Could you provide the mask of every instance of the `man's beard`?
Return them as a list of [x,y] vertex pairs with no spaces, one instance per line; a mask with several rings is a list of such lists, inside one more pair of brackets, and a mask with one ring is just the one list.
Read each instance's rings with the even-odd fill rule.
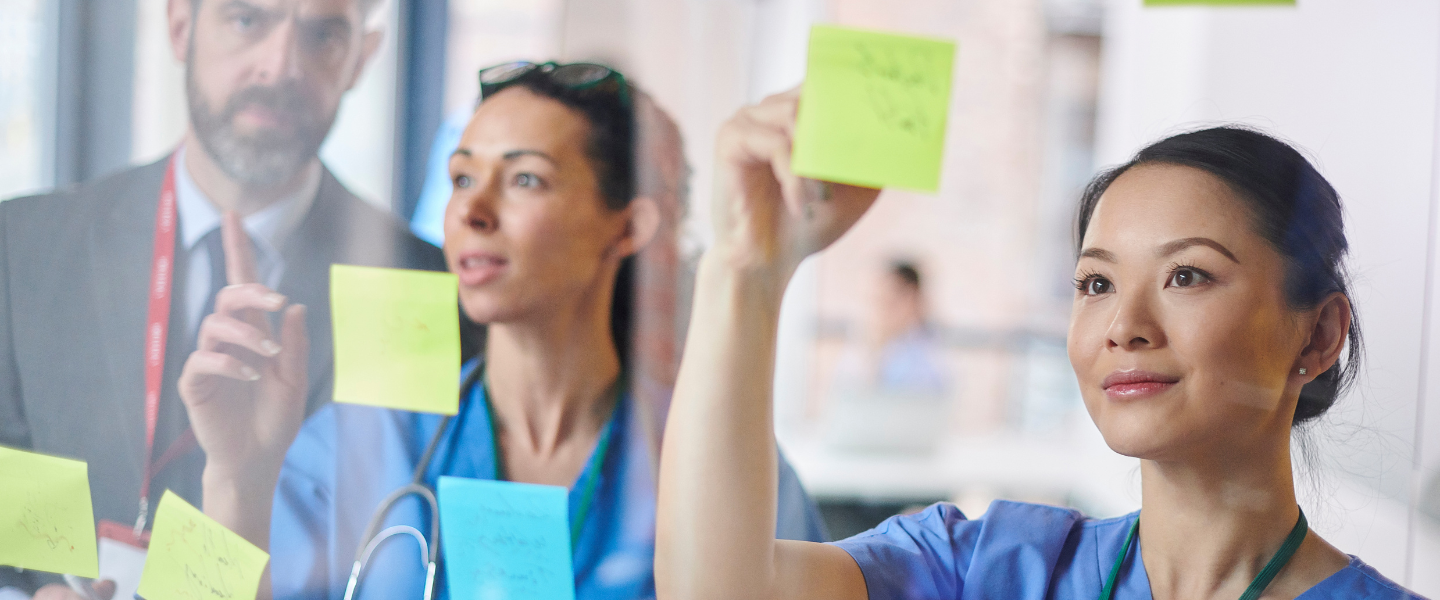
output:
[[[291,179],[315,157],[335,118],[334,113],[327,115],[295,84],[289,82],[271,86],[251,86],[238,92],[228,99],[220,113],[213,112],[196,86],[192,60],[187,65],[186,86],[191,122],[204,149],[228,176],[247,187],[264,188],[275,186]],[[235,130],[234,118],[237,113],[253,104],[288,118],[288,127],[262,129],[252,134],[241,134]]]

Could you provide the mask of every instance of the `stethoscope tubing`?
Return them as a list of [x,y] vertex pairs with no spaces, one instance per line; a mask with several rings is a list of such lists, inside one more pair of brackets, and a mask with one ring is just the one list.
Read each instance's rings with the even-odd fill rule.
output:
[[[392,492],[381,502],[372,516],[362,537],[364,541],[358,548],[343,600],[352,600],[368,560],[381,543],[393,536],[408,534],[415,538],[419,545],[421,563],[426,565],[427,571],[423,600],[431,600],[433,596],[434,579],[439,559],[440,537],[438,503],[433,490],[424,484],[424,476],[443,437],[451,420],[451,416],[444,416],[413,471],[411,483]],[[412,494],[422,497],[430,506],[430,541],[416,528],[406,525],[393,526],[377,533],[389,511],[397,501]],[[462,393],[478,383],[478,379],[483,370],[483,365],[477,364],[467,375],[459,388]]]

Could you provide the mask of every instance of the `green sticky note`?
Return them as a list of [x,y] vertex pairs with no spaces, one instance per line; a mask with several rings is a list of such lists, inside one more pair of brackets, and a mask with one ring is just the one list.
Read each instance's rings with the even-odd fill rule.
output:
[[452,273],[338,265],[331,267],[331,298],[335,361],[334,401],[450,415],[459,412],[460,345],[457,277]]
[[1288,6],[1296,6],[1296,0],[1144,0],[1144,6]]
[[0,447],[0,565],[94,578],[98,576],[97,543],[86,462],[77,461]]
[[930,192],[938,191],[951,88],[952,69],[956,48],[953,42],[818,25],[811,28],[807,72],[799,104],[791,168],[803,177],[871,187],[895,187]]
[[269,559],[267,553],[208,517],[168,489],[159,503],[137,594],[148,600],[191,600],[256,598],[263,570]]

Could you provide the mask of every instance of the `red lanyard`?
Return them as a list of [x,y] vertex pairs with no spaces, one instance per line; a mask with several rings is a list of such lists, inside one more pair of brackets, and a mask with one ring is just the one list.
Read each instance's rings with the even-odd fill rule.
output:
[[151,463],[162,388],[173,283],[176,232],[178,221],[175,181],[176,160],[173,156],[168,164],[157,206],[147,319],[145,333],[145,417],[146,425],[144,463],[144,472],[140,488],[139,511],[134,531],[137,538],[142,533],[148,518],[148,500],[152,478],[168,463],[190,448],[194,441],[193,432],[188,430],[169,447],[160,459]]

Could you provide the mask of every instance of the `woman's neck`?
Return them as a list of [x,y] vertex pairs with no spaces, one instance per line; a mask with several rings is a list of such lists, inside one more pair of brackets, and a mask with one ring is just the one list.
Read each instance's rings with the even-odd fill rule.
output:
[[620,374],[621,365],[609,327],[609,302],[589,303],[581,301],[581,306],[549,315],[535,322],[492,324],[488,329],[486,345],[486,376],[492,405],[508,445],[539,459],[556,455],[570,438],[591,439],[602,428],[613,406],[612,389]]
[[[1287,434],[1282,442],[1240,452],[1227,452],[1225,457],[1180,461],[1142,461],[1143,506],[1140,528],[1141,552],[1154,599],[1161,600],[1196,599],[1231,599],[1240,597],[1277,551],[1297,522],[1299,511],[1295,496]],[[1268,588],[1266,598],[1292,598],[1345,565],[1344,556],[1312,533],[1280,576]]]

